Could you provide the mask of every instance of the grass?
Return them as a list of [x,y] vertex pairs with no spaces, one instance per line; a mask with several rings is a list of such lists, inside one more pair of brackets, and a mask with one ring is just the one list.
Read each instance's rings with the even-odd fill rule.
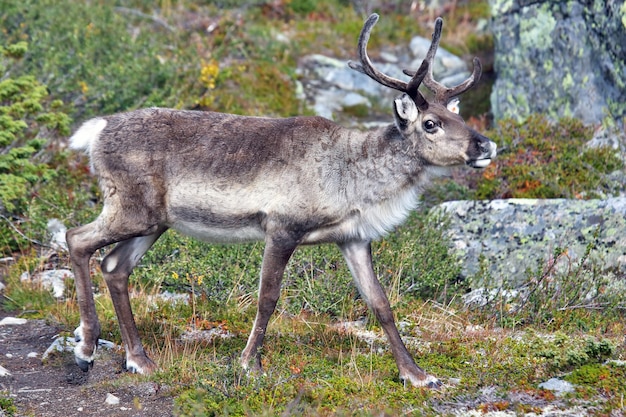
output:
[[2,411],[4,416],[5,415],[8,417],[13,417],[18,412],[17,408],[14,404],[14,403],[13,399],[6,397],[4,392],[0,392],[0,411]]
[[[398,380],[397,369],[380,328],[357,297],[335,249],[331,245],[300,251],[290,266],[279,307],[270,324],[263,351],[264,376],[250,376],[237,363],[255,314],[255,291],[261,245],[212,247],[168,232],[132,276],[133,307],[142,339],[161,370],[145,379],[173,388],[177,415],[381,415],[448,415],[454,408],[451,403],[478,410],[496,409],[514,411],[532,409],[537,399],[549,395],[536,386],[552,377],[563,377],[576,384],[576,391],[561,401],[561,407],[604,398],[598,411],[620,406],[622,367],[605,363],[606,359],[623,359],[623,316],[597,311],[563,310],[549,323],[523,324],[522,315],[507,317],[520,324],[512,326],[488,313],[499,307],[478,313],[464,307],[457,292],[449,285],[446,297],[441,297],[441,287],[433,294],[443,302],[427,301],[408,290],[412,285],[403,276],[417,266],[428,267],[429,255],[415,256],[416,236],[431,236],[420,244],[427,248],[437,237],[439,222],[429,222],[416,214],[402,233],[394,234],[377,245],[375,258],[386,265],[380,271],[405,340],[419,365],[441,378],[447,387],[441,392],[405,387]],[[68,288],[66,301],[56,301],[46,289],[19,283],[19,271],[41,269],[37,256],[24,256],[7,277],[7,308],[20,308],[24,316],[48,318],[70,330],[79,322],[74,289]],[[121,343],[121,339],[108,292],[97,270],[93,278],[97,294],[96,303],[105,338]],[[186,341],[180,336],[190,329],[206,330],[217,326],[233,335],[228,339]],[[187,293],[193,302],[171,303],[154,298],[159,290],[166,287]],[[337,324],[366,318],[364,328],[347,329]],[[386,270],[394,270],[404,283],[396,284],[392,275],[385,279]],[[495,392],[495,398],[484,398],[483,389]],[[520,398],[513,392],[525,392],[528,397]],[[604,380],[601,391],[594,381]],[[325,293],[315,285],[328,285]],[[364,339],[359,332],[374,337]]]

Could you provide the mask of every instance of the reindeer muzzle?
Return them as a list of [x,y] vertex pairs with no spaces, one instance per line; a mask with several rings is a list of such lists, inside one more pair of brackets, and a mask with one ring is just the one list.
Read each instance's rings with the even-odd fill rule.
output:
[[496,143],[490,140],[485,140],[478,145],[482,153],[478,158],[466,161],[467,165],[473,168],[485,168],[490,164],[492,159],[496,157],[497,151],[497,147]]

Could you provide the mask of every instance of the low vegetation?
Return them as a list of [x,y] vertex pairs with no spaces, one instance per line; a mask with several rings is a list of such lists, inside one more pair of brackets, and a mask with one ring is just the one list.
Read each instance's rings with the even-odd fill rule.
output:
[[[546,279],[544,264],[529,273],[524,304],[511,306],[503,296],[472,310],[461,302],[471,283],[459,279],[460,264],[449,252],[444,232],[447,220],[422,211],[415,212],[406,225],[373,247],[377,272],[390,297],[402,332],[419,364],[447,383],[442,393],[402,386],[380,330],[352,285],[339,251],[331,246],[299,249],[288,268],[277,313],[271,323],[263,354],[266,375],[251,379],[236,362],[254,317],[262,244],[231,246],[208,245],[168,231],[148,254],[130,279],[139,329],[161,370],[146,378],[170,389],[178,415],[451,415],[456,410],[534,412],[549,401],[562,408],[584,404],[593,415],[604,415],[624,405],[626,366],[606,359],[624,359],[624,295],[608,294],[591,308],[569,308],[590,295],[579,288],[596,286],[602,296],[602,276],[579,265]],[[98,3],[4,1],[0,15],[0,250],[6,271],[2,309],[27,317],[49,319],[72,331],[79,321],[75,294],[70,284],[63,300],[56,300],[46,289],[20,281],[21,273],[68,266],[67,252],[51,246],[47,222],[55,217],[70,228],[91,220],[98,213],[99,192],[85,160],[65,149],[70,126],[90,116],[153,105],[214,110],[259,115],[287,116],[311,112],[297,96],[297,61],[308,52],[351,57],[363,18],[344,0],[251,2],[227,1],[204,5],[188,2],[159,2],[159,10],[140,0],[122,2],[116,7]],[[537,115],[524,124],[504,120],[486,133],[503,148],[497,160],[487,170],[440,184],[428,197],[425,207],[449,198],[587,198],[610,195],[623,185],[612,183],[607,174],[624,167],[611,150],[584,148],[593,132],[574,119],[552,123]],[[405,2],[399,2],[382,21],[370,48],[376,50],[378,41],[405,42],[418,30]],[[121,341],[110,299],[94,260],[94,280],[104,338]],[[487,2],[461,2],[448,18],[466,32],[472,16],[486,17]],[[446,46],[458,53],[475,52],[490,43],[488,37],[444,38]],[[575,385],[575,391],[559,398],[537,386],[551,377],[561,377]],[[213,330],[231,337],[192,342],[184,338],[185,332]],[[171,302],[155,296],[164,291],[186,294],[185,302]],[[0,410],[7,415],[17,412],[11,400],[0,392]]]

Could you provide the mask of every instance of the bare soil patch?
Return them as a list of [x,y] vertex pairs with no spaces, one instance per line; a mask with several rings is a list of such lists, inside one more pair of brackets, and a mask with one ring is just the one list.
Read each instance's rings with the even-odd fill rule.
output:
[[[42,355],[59,334],[60,329],[41,320],[28,320],[27,324],[0,326],[0,365],[9,371],[12,375],[0,376],[0,389],[5,397],[10,396],[18,409],[17,416],[53,417],[60,416],[143,416],[160,417],[173,415],[173,399],[168,389],[151,382],[141,382],[138,377],[126,374],[123,369],[123,357],[120,352],[100,350],[94,366],[88,373],[81,371],[74,362],[73,353],[56,353],[43,362]],[[120,399],[118,404],[112,405],[105,402],[109,393]],[[0,319],[12,314],[0,312]],[[0,416],[4,415],[0,409]]]

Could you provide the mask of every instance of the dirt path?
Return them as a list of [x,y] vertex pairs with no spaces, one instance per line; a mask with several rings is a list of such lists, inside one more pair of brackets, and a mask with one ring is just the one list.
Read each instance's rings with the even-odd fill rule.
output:
[[[25,324],[0,326],[0,366],[9,371],[10,375],[0,376],[0,391],[3,397],[11,396],[18,411],[16,416],[35,416],[39,417],[76,416],[86,417],[95,416],[140,416],[161,417],[173,415],[173,400],[166,390],[156,384],[147,382],[137,382],[137,378],[125,375],[122,370],[123,356],[118,352],[108,352],[101,350],[93,369],[88,373],[82,372],[73,362],[73,354],[69,353],[51,355],[49,360],[42,362],[42,355],[58,335],[59,329],[48,324],[43,320],[28,320]],[[109,404],[105,401],[110,393],[119,399],[119,404]],[[12,315],[0,311],[0,319]],[[0,417],[5,416],[0,409]]]

